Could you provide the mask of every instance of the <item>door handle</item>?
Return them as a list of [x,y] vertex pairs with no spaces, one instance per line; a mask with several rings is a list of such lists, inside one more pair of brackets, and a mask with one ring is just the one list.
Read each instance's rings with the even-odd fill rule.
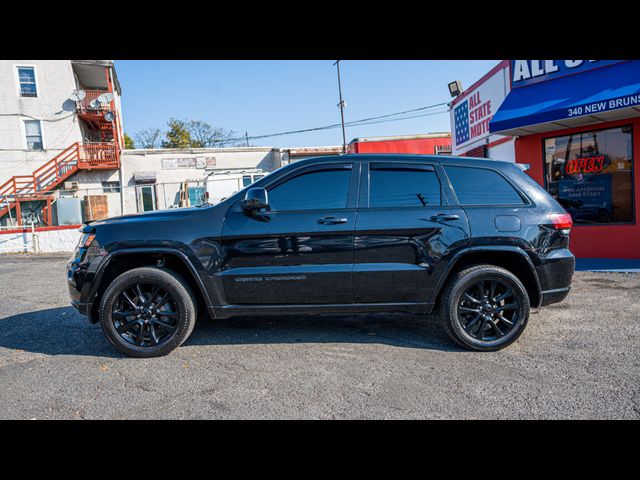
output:
[[328,225],[339,224],[347,223],[349,219],[345,218],[329,217],[324,217],[317,220],[317,223],[322,224]]
[[438,214],[430,217],[432,221],[447,220],[445,221],[452,220],[457,220],[460,218],[459,215],[455,214]]

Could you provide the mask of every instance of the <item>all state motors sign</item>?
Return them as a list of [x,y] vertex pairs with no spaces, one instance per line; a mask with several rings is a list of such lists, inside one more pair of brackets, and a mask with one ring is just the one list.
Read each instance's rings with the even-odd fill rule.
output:
[[509,91],[508,82],[509,82],[507,68],[497,70],[491,75],[466,91],[454,101],[450,112],[453,129],[453,153],[457,155],[476,146],[490,135],[489,124],[492,117],[504,100]]
[[518,88],[554,79],[573,74],[586,72],[593,69],[608,66],[622,61],[620,60],[512,60],[510,63],[511,88]]

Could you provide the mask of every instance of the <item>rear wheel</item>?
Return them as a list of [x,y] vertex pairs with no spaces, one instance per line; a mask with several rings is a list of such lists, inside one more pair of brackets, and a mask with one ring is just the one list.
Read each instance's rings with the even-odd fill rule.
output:
[[466,348],[482,351],[492,351],[501,349],[513,343],[523,332],[528,321],[530,309],[529,297],[523,284],[513,273],[503,268],[491,265],[477,265],[458,272],[449,281],[442,297],[440,317],[446,331],[457,343]]
[[130,270],[117,277],[109,286],[102,297],[100,311],[100,320],[103,331],[112,344],[127,355],[138,357],[153,357],[166,355],[185,341],[193,330],[196,318],[196,303],[192,293],[184,280],[174,272],[166,269],[150,267],[143,267]]

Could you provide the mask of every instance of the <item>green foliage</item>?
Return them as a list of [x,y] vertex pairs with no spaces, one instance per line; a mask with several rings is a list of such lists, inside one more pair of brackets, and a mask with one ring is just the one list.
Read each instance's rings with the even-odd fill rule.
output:
[[127,149],[135,149],[135,144],[132,138],[126,133],[124,133],[124,148]]
[[171,118],[167,124],[168,128],[167,132],[165,134],[165,139],[162,143],[162,147],[167,148],[196,148],[190,132],[188,128],[188,122],[186,121]]
[[[134,135],[136,147],[145,149],[164,148],[204,148],[245,145],[245,143],[243,139],[237,143],[234,139],[236,132],[232,131],[228,131],[223,128],[215,127],[208,123],[200,120],[170,118],[167,124],[167,129],[164,133],[158,128],[150,128],[139,131]],[[129,140],[132,146],[126,148],[133,148],[133,141]]]

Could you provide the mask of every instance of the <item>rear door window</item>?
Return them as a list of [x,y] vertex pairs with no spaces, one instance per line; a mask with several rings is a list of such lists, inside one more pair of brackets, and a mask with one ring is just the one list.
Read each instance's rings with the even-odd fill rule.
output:
[[432,166],[415,165],[371,164],[369,176],[369,189],[370,195],[369,204],[370,208],[385,207],[416,207],[435,206],[441,204],[441,190],[438,178]]
[[522,205],[526,203],[523,198],[507,180],[498,173],[492,170],[484,168],[449,166],[444,166],[445,171],[450,180],[457,197],[461,205]]

